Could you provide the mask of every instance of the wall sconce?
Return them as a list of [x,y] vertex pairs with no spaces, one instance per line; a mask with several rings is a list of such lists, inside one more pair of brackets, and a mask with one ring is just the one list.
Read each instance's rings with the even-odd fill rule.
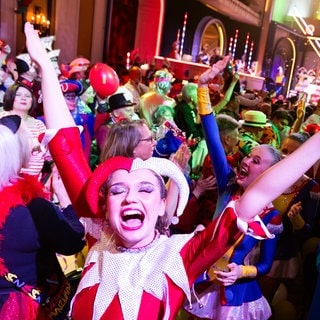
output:
[[34,6],[33,14],[31,17],[29,22],[34,25],[34,28],[38,30],[39,30],[40,36],[45,36],[49,35],[50,31],[50,22],[47,18],[46,15],[42,14],[42,8],[39,6]]

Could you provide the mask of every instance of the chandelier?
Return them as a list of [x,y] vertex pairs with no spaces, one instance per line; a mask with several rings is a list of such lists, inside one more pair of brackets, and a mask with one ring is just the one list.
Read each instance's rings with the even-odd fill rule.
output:
[[39,6],[34,6],[33,13],[29,21],[32,25],[33,24],[35,29],[39,30],[40,36],[45,36],[49,35],[50,31],[50,22],[47,18],[45,14],[42,13],[42,8]]

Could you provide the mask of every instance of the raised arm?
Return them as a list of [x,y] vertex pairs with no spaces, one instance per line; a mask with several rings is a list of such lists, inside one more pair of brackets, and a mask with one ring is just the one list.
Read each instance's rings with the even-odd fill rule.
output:
[[57,129],[59,128],[76,126],[71,114],[67,106],[63,96],[57,76],[52,63],[39,37],[37,29],[36,31],[32,24],[27,22],[25,26],[26,43],[29,54],[32,60],[36,62],[40,69],[41,81],[41,87],[43,98],[44,111],[45,115],[47,128],[51,129],[53,128]]
[[303,97],[299,100],[296,112],[296,119],[291,128],[291,132],[300,132],[301,130],[302,125],[304,121],[305,115],[306,109],[305,111],[306,104],[306,100],[305,96],[301,96]]
[[228,104],[234,91],[235,86],[239,80],[239,75],[236,73],[235,73],[229,86],[224,95],[223,99],[213,106],[213,109],[216,115],[217,114]]
[[[217,207],[216,208],[216,213],[220,213],[225,207],[230,198],[221,195],[231,192],[231,188],[227,188],[231,178],[234,174],[232,169],[228,163],[227,160],[224,149],[220,140],[219,129],[214,116],[209,95],[208,82],[220,72],[224,69],[229,60],[229,56],[226,56],[224,59],[219,61],[199,77],[198,86],[198,107],[204,134],[213,168],[217,182],[217,186],[219,194]],[[238,81],[236,76],[234,82]]]
[[54,161],[58,169],[64,184],[76,211],[79,216],[91,216],[95,214],[88,207],[85,196],[85,185],[87,180],[91,175],[91,171],[83,152],[80,137],[80,133],[67,106],[62,93],[59,82],[52,63],[43,45],[40,40],[38,33],[30,23],[26,23],[25,28],[26,42],[28,51],[31,57],[39,66],[41,74],[41,85],[43,100],[44,114],[46,119],[47,129],[61,129],[49,143],[50,151]]
[[316,133],[290,155],[271,167],[261,175],[251,184],[249,186],[241,197],[236,203],[236,210],[239,216],[240,217],[245,220],[249,220],[257,214],[267,205],[280,195],[300,178],[320,157],[320,133]]

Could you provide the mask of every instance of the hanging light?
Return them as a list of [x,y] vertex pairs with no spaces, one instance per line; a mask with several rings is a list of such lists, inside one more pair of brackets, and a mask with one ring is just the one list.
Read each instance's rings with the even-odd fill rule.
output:
[[39,6],[34,6],[33,13],[29,21],[32,25],[33,24],[35,29],[39,30],[40,36],[45,36],[49,34],[50,28],[50,22],[47,18],[45,14],[42,13],[42,8]]

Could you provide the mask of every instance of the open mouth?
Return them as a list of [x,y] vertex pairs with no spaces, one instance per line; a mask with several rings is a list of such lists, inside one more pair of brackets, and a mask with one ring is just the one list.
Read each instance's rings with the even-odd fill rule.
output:
[[238,179],[242,179],[248,176],[248,171],[243,168],[241,168],[241,169],[238,174],[238,176],[237,174]]
[[145,218],[144,214],[139,211],[134,210],[128,210],[124,212],[122,216],[122,225],[125,229],[129,230],[133,230],[137,229],[141,227]]

